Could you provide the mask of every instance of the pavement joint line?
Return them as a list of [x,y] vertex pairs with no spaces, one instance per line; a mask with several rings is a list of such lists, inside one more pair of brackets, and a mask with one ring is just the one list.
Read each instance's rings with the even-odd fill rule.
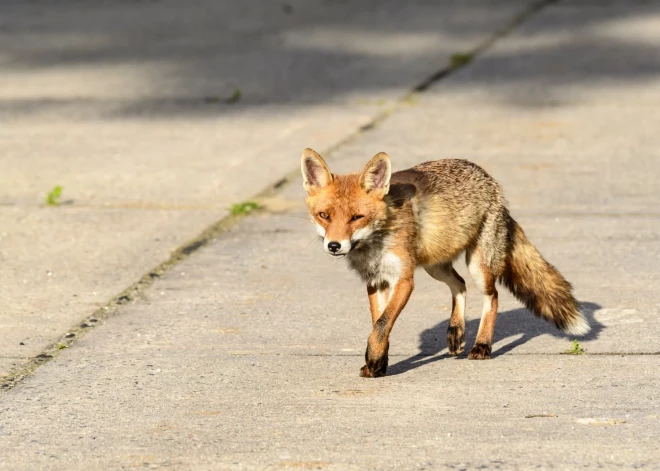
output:
[[[38,368],[54,359],[64,350],[71,347],[75,342],[105,320],[117,315],[123,306],[138,299],[155,281],[192,254],[236,227],[248,214],[229,214],[205,229],[196,237],[173,251],[169,258],[145,274],[137,281],[73,327],[66,333],[44,348],[43,352],[11,369],[0,378],[0,396],[11,390],[34,373]],[[377,114],[366,124],[361,126],[338,141],[323,152],[325,158],[331,158],[332,154],[345,145],[374,128],[394,114],[411,106],[411,102],[419,95],[436,83],[473,63],[476,58],[499,40],[507,36],[523,23],[541,10],[560,0],[540,0],[530,5],[517,15],[503,27],[497,30],[476,47],[468,51],[469,60],[458,64],[449,63],[413,87],[391,106]],[[260,192],[245,201],[261,200],[275,196],[299,177],[301,170],[297,167]],[[270,212],[262,208],[251,212],[249,214]]]
[[[578,357],[591,356],[615,356],[619,357],[626,356],[660,356],[660,351],[655,352],[601,352],[591,353],[585,352],[577,354],[565,352],[512,353],[512,352],[499,355],[495,351],[492,359],[497,359],[498,357],[527,356],[574,356]],[[361,353],[328,354],[300,353],[256,353],[230,353],[224,354],[225,356],[242,357],[274,357],[278,356],[289,357],[349,357],[353,358],[365,356]],[[408,358],[412,359],[416,358],[423,359],[433,358],[450,360],[453,359],[467,359],[467,354],[451,356],[447,352],[428,354],[423,353],[411,354],[395,354],[389,355],[389,358]]]
[[[587,357],[591,356],[596,357],[623,357],[646,356],[659,356],[660,352],[605,352],[591,353],[585,352],[577,354],[564,352],[516,353],[505,353],[501,355],[497,355],[494,351],[493,360],[499,357],[506,357],[517,356],[521,357],[534,356],[542,356],[546,357],[557,356],[562,356]],[[348,353],[344,354],[328,353],[246,353],[234,354],[230,353],[229,356],[264,356],[268,357],[275,356],[308,357],[348,357],[353,358],[360,357],[364,357],[364,353]],[[412,353],[407,355],[403,353],[398,353],[395,355],[389,355],[390,358],[434,358],[451,360],[456,359],[460,360],[467,358],[467,354],[455,356],[451,356],[446,353]]]
[[540,218],[560,217],[573,218],[581,218],[585,217],[604,218],[656,218],[660,217],[660,213],[643,211],[629,212],[604,212],[582,211],[574,211],[558,212],[554,211],[545,213],[540,211],[531,211],[527,212],[518,210],[517,212],[522,214],[529,218],[534,218],[536,214]]
[[151,203],[137,203],[133,204],[129,203],[91,204],[86,204],[76,203],[74,199],[72,202],[67,204],[63,203],[53,206],[42,203],[4,202],[0,202],[0,208],[50,208],[64,210],[132,210],[155,211],[222,211],[227,209],[227,206],[211,205],[184,205]]

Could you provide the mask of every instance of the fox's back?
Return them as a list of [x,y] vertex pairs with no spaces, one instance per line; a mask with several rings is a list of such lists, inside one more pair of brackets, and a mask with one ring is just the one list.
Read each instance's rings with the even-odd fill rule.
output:
[[416,247],[418,261],[423,264],[437,263],[439,261],[453,259],[474,241],[478,236],[485,217],[488,213],[501,211],[504,206],[504,200],[500,186],[484,169],[469,161],[457,159],[448,159],[422,163],[409,169],[392,174],[391,191],[396,192],[398,187],[406,187],[411,185],[415,188],[412,208],[416,222]]

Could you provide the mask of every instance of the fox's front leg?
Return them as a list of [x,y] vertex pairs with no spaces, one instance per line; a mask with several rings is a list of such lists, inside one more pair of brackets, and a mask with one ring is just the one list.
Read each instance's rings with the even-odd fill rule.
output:
[[[366,364],[360,371],[360,377],[379,377],[385,375],[388,363],[389,335],[398,316],[405,306],[414,288],[413,277],[398,280],[394,286],[389,288],[390,292],[386,294],[374,288],[368,288],[373,324],[373,330],[369,338],[365,356]],[[386,296],[390,298],[380,315],[380,306]]]
[[367,285],[367,289],[372,319],[372,327],[373,327],[382,314],[389,300],[389,295],[390,291],[389,287],[376,287],[371,285]]

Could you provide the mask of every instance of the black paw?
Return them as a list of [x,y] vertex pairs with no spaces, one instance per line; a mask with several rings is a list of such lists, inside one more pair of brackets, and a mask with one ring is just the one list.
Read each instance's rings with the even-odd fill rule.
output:
[[367,346],[367,351],[364,356],[364,358],[367,364],[360,368],[360,375],[364,378],[378,378],[385,375],[387,371],[387,360],[388,362],[387,352],[389,345],[385,343],[385,348],[380,352],[381,356],[377,358],[373,358],[370,354],[370,350]]
[[450,355],[456,356],[461,354],[464,350],[465,343],[464,330],[459,326],[449,326],[447,334],[447,344],[448,350]]
[[387,370],[388,364],[388,358],[389,357],[385,356],[375,360],[367,360],[367,364],[361,368],[360,373],[360,377],[372,378],[385,376]]
[[473,347],[470,352],[468,358],[471,359],[478,360],[491,359],[491,345],[480,343],[476,343]]

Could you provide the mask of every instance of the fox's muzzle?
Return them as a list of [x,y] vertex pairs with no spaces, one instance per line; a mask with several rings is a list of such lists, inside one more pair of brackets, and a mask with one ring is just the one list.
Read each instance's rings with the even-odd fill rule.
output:
[[331,255],[335,257],[342,257],[346,255],[351,250],[353,246],[350,240],[336,241],[328,241],[324,238],[324,247],[327,252]]

